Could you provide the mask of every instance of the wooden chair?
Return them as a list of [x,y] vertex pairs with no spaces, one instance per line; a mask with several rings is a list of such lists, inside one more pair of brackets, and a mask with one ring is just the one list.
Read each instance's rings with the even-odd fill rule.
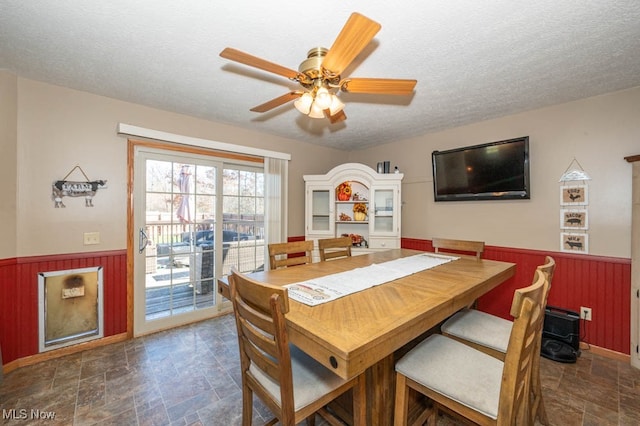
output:
[[351,257],[352,240],[349,236],[345,237],[322,239],[318,240],[318,244],[321,261],[342,257]]
[[253,414],[253,394],[255,393],[273,413],[277,417],[267,424],[273,425],[278,421],[285,426],[293,426],[306,418],[308,424],[314,425],[315,413],[321,414],[331,424],[342,424],[323,407],[350,389],[353,389],[353,416],[354,424],[364,424],[366,406],[359,403],[366,391],[363,376],[358,376],[350,380],[344,380],[296,347],[289,344],[288,332],[285,315],[290,310],[287,288],[254,281],[233,268],[229,277],[230,294],[233,305],[237,328],[242,371],[243,425],[250,426]]
[[[500,360],[504,360],[508,346],[509,340],[513,325],[512,321],[473,309],[463,309],[451,317],[441,325],[441,331],[443,335],[457,340],[486,353]],[[532,424],[537,416],[541,424],[548,425],[549,423],[544,406],[540,376],[540,355],[541,338],[537,343],[536,355],[532,369]],[[537,267],[537,271],[541,272],[546,276],[548,284],[540,301],[543,311],[546,307],[547,300],[555,269],[555,261],[551,256],[546,256],[544,264]],[[510,312],[515,319],[519,315],[522,301],[522,291],[515,291]]]
[[485,243],[481,241],[458,240],[450,239],[436,238],[432,238],[432,245],[436,253],[439,253],[441,249],[449,250],[457,252],[471,252],[475,253],[477,259],[479,260],[484,250]]
[[281,243],[268,244],[270,270],[277,269],[277,268],[312,263],[313,240],[307,240],[303,241]]
[[531,373],[534,360],[540,355],[538,342],[541,338],[544,313],[540,301],[548,284],[545,274],[537,270],[534,285],[519,290],[520,310],[513,324],[504,362],[460,342],[440,334],[431,335],[402,357],[396,364],[395,425],[407,424],[409,393],[410,388],[430,398],[434,408],[426,412],[426,417],[436,418],[440,409],[457,414],[480,425],[531,425]]

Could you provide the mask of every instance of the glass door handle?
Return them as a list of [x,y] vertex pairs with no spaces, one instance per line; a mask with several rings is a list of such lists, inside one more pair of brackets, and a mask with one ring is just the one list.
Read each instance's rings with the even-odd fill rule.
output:
[[144,228],[140,228],[139,231],[139,254],[143,253],[145,249],[149,242],[149,240],[145,232]]

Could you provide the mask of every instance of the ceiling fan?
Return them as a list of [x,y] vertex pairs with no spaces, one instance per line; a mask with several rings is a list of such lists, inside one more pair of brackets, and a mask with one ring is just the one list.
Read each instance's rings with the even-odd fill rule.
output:
[[220,53],[221,57],[285,77],[300,84],[304,90],[295,90],[252,108],[251,111],[264,113],[295,99],[294,105],[300,112],[313,118],[328,118],[332,124],[345,120],[344,105],[336,95],[337,91],[357,93],[392,95],[407,95],[412,93],[417,81],[412,79],[356,78],[342,78],[341,74],[373,38],[381,28],[380,24],[354,11],[349,18],[330,49],[320,47],[312,49],[308,52],[307,57],[300,65],[297,71],[248,54],[232,48],[226,48]]

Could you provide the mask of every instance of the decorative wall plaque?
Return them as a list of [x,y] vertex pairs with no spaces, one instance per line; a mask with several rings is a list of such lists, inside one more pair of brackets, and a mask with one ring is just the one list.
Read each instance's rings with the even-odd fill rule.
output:
[[578,206],[583,206],[588,205],[588,185],[567,185],[560,187],[560,204],[563,206],[569,206],[573,205]]
[[[85,197],[85,207],[93,207],[93,203],[92,200],[99,189],[106,188],[106,180],[95,180],[91,181],[84,172],[80,166],[77,165],[61,180],[54,181],[52,185],[52,197],[55,208],[66,207],[62,200],[64,196],[75,197]],[[84,181],[72,181],[67,179],[75,170],[79,170],[86,180]]]
[[584,233],[577,233],[561,232],[560,236],[561,242],[561,251],[566,252],[571,252],[584,254],[588,254],[588,234]]
[[579,210],[562,209],[560,212],[561,228],[563,229],[567,229],[584,230],[588,229],[588,217],[587,210],[583,209]]

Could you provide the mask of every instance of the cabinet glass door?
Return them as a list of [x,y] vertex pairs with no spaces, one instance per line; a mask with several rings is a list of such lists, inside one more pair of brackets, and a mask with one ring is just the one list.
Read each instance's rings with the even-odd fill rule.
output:
[[397,211],[396,213],[397,205],[396,193],[394,188],[374,188],[372,198],[374,203],[372,215],[370,212],[370,221],[372,221],[372,232],[379,234],[391,234],[395,232],[397,227]]
[[329,189],[321,188],[323,189],[310,189],[310,209],[311,219],[309,223],[311,227],[310,232],[327,232],[331,231],[331,205],[332,199],[331,197],[333,192]]

